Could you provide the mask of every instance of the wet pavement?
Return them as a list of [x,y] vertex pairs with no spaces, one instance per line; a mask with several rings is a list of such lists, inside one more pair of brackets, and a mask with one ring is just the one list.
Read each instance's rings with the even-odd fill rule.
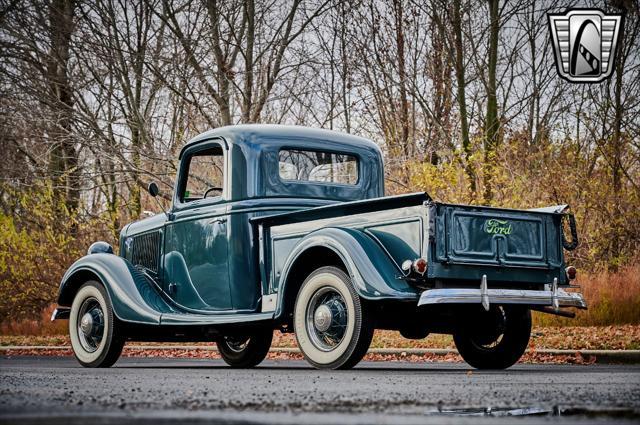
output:
[[318,371],[299,361],[265,361],[260,367],[250,370],[232,370],[219,360],[190,359],[122,358],[112,369],[84,369],[72,357],[0,357],[0,423],[121,423],[160,424],[184,420],[190,423],[286,423],[297,424],[334,423],[338,424],[361,423],[492,423],[499,421],[511,424],[516,416],[522,424],[555,422],[578,423],[640,423],[640,365],[518,365],[506,371],[476,371],[463,364],[392,362],[366,362],[349,371]]

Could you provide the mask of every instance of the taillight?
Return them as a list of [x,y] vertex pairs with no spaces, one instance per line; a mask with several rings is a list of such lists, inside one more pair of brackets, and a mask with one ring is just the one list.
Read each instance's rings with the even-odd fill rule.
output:
[[570,280],[574,280],[576,278],[577,272],[576,268],[573,266],[567,266],[565,270],[567,278]]
[[413,270],[423,276],[427,269],[427,261],[423,258],[418,258],[420,259],[416,259],[413,263]]

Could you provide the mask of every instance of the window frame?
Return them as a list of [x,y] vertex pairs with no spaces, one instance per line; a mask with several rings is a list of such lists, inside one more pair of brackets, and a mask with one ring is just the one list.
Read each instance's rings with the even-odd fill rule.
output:
[[[323,149],[309,148],[297,146],[280,146],[277,151],[277,171],[278,178],[282,184],[304,184],[321,185],[336,186],[354,188],[360,186],[362,173],[361,166],[361,156],[354,152],[348,152],[329,149]],[[283,178],[280,173],[280,153],[283,151],[291,151],[312,152],[336,155],[342,155],[349,156],[355,159],[357,174],[355,183],[350,183],[330,182],[314,180],[288,179]]]
[[[224,202],[228,201],[228,151],[226,143],[220,138],[208,139],[190,147],[184,151],[181,157],[179,168],[179,175],[174,196],[174,210]],[[191,163],[191,159],[199,153],[217,147],[221,148],[223,160],[223,174],[222,193],[217,196],[198,199],[191,201],[185,201],[183,195],[187,185]]]

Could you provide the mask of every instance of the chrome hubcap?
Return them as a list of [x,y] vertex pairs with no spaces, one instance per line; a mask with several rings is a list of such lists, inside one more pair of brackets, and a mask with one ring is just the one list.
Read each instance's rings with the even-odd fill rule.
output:
[[493,308],[488,312],[483,312],[476,322],[477,329],[473,332],[472,342],[475,346],[481,349],[490,350],[499,345],[503,338],[506,327],[506,315],[504,310],[502,307]]
[[224,340],[227,346],[233,351],[237,353],[241,353],[247,346],[249,342],[249,338],[247,337],[241,338],[243,337],[230,337],[224,336]]
[[331,309],[327,305],[323,304],[318,307],[315,312],[314,317],[314,325],[317,330],[321,332],[327,331],[331,325],[332,320],[332,316]]
[[91,335],[91,331],[93,327],[93,318],[91,314],[90,313],[86,313],[82,318],[80,325],[81,330],[87,338]]
[[84,350],[91,353],[97,350],[102,340],[104,332],[104,314],[99,302],[96,298],[90,297],[84,301],[79,310],[78,316],[80,319],[77,327],[78,338]]
[[307,331],[314,346],[323,351],[330,351],[336,348],[343,340],[346,332],[348,321],[348,313],[345,299],[341,294],[332,287],[326,286],[318,290],[311,298],[307,307],[306,322]]

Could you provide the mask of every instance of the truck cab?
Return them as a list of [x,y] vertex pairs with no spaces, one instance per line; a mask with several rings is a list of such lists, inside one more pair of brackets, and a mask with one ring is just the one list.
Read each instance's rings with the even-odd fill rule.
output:
[[120,240],[120,250],[124,258],[152,273],[165,295],[185,310],[205,314],[209,312],[229,313],[257,311],[261,297],[258,242],[249,219],[266,215],[316,207],[333,203],[380,197],[384,194],[381,155],[377,145],[359,137],[336,135],[330,132],[273,126],[237,126],[204,133],[187,144],[179,154],[180,165],[174,189],[172,206],[168,213],[131,224],[123,229]]
[[[73,264],[62,279],[55,319],[68,318],[73,349],[80,363],[86,366],[109,366],[117,359],[125,340],[182,340],[215,341],[222,356],[231,366],[248,367],[258,364],[268,353],[273,331],[295,332],[300,349],[311,364],[321,368],[347,368],[356,364],[366,352],[375,329],[396,329],[409,338],[424,338],[431,332],[452,333],[463,358],[478,368],[507,367],[516,362],[528,344],[532,309],[554,314],[570,314],[565,308],[587,308],[580,294],[565,291],[575,276],[575,270],[564,265],[563,249],[578,241],[574,225],[570,244],[564,236],[562,222],[573,219],[564,206],[527,211],[437,203],[424,193],[385,197],[383,159],[379,147],[369,140],[336,132],[291,126],[245,125],[219,128],[197,136],[182,148],[170,209],[126,226],[121,231],[118,256],[106,242],[93,243],[87,255]],[[149,193],[156,197],[160,189],[152,183]],[[492,349],[485,348],[499,340],[503,342]]]

